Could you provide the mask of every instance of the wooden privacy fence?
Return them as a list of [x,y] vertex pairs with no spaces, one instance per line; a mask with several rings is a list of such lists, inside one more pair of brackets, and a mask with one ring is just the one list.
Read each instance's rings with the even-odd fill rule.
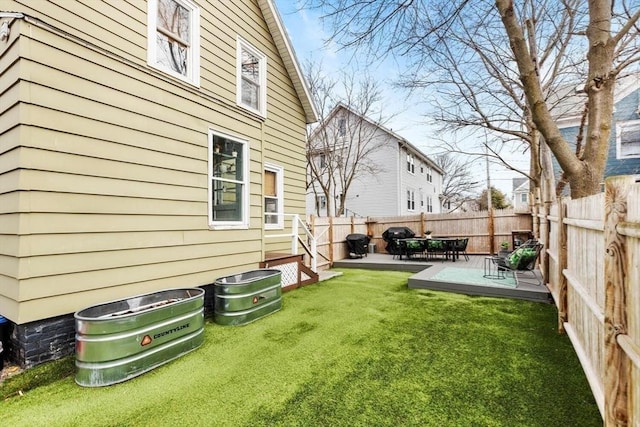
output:
[[541,268],[558,309],[559,329],[567,333],[581,362],[606,426],[640,426],[640,302],[640,185],[631,177],[614,177],[606,180],[605,193],[575,200],[563,200],[550,207],[548,214],[539,214],[541,234],[547,253]]
[[521,215],[509,210],[495,211],[492,218],[486,211],[461,214],[442,214],[376,218],[309,218],[309,226],[317,240],[318,268],[330,268],[332,261],[347,258],[345,236],[354,233],[368,234],[379,252],[384,252],[385,244],[381,234],[389,227],[407,226],[420,235],[429,230],[434,235],[470,238],[468,252],[479,254],[491,252],[502,241],[511,241],[511,230],[534,230],[537,238],[544,244],[540,269],[558,309],[558,327],[560,332],[566,332],[579,358],[606,426],[640,426],[640,297],[640,184],[631,177],[615,177],[607,179],[604,193],[576,200],[564,199],[554,204],[548,203],[536,207],[533,215]]
[[447,214],[425,214],[397,217],[308,217],[308,225],[316,239],[318,255],[318,269],[329,268],[335,260],[347,259],[346,236],[353,233],[367,234],[371,239],[371,243],[376,245],[376,252],[385,252],[386,243],[381,236],[389,227],[408,227],[418,235],[423,235],[430,230],[433,236],[466,237],[470,239],[466,251],[471,254],[481,254],[494,253],[493,248],[498,248],[501,242],[506,241],[511,245],[513,230],[532,230],[532,215],[517,213],[512,209],[494,210],[491,216],[488,211]]

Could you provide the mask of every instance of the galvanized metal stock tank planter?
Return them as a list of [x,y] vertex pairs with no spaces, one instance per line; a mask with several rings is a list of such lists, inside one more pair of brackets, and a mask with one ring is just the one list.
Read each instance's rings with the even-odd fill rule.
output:
[[128,380],[155,368],[199,347],[204,341],[204,290],[197,288],[170,289],[97,305],[75,312],[76,332],[76,381],[79,385],[90,387],[105,386]]
[[274,269],[258,269],[217,279],[214,284],[215,295],[214,304],[214,321],[219,324],[226,325],[240,325],[249,323],[277,311],[282,307],[281,286],[281,271]]

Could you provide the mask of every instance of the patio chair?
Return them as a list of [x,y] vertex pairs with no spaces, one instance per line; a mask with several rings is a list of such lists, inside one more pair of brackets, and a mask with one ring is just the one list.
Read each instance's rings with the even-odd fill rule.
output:
[[492,262],[496,265],[498,269],[505,271],[510,271],[516,280],[516,274],[519,274],[518,279],[527,273],[531,273],[531,279],[535,280],[537,285],[542,284],[534,271],[536,267],[537,260],[542,249],[543,245],[537,242],[527,241],[505,257],[496,256],[492,258]]
[[454,254],[456,253],[460,255],[461,254],[463,255],[466,261],[469,261],[469,257],[466,250],[468,244],[469,238],[458,239],[454,244]]
[[421,256],[424,251],[424,247],[423,243],[419,240],[414,240],[408,239],[406,240],[400,240],[399,244],[401,251],[406,257],[408,259],[416,258]]
[[448,253],[448,249],[447,245],[443,241],[435,239],[426,239],[426,250],[427,258],[431,260],[437,259],[437,256],[440,255],[442,260],[446,259]]

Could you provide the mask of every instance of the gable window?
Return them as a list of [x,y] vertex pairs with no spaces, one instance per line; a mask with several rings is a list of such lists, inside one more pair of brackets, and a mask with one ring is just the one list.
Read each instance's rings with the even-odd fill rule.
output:
[[617,159],[636,158],[640,158],[640,121],[632,121],[630,122],[621,122],[616,125],[617,149]]
[[209,188],[209,224],[214,228],[246,228],[248,224],[248,158],[247,143],[232,137],[209,131],[209,175],[210,179]]
[[283,169],[278,166],[265,164],[264,177],[264,185],[265,229],[279,229],[283,228]]
[[326,159],[326,155],[324,154],[320,154],[319,159],[319,164],[320,168],[325,168],[327,165]]
[[344,118],[340,118],[338,121],[338,137],[345,137],[346,135],[346,119]]
[[407,208],[410,212],[411,211],[415,210],[415,192],[412,190],[407,190]]
[[195,85],[199,87],[199,8],[190,0],[148,0],[148,38],[147,42],[148,54],[147,60],[149,65],[159,69],[166,73]]
[[266,56],[242,39],[238,37],[237,48],[237,104],[266,118]]

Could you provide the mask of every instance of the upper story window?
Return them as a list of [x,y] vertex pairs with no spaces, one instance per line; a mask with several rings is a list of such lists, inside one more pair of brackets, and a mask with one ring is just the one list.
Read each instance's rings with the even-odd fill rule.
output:
[[340,118],[338,121],[338,137],[345,137],[346,135],[346,119],[344,118]]
[[427,167],[427,171],[426,176],[427,182],[432,182],[432,169],[429,167]]
[[237,47],[237,104],[266,118],[266,66],[267,68],[266,56],[248,43],[240,38],[238,38]]
[[265,229],[279,229],[283,228],[284,221],[283,212],[284,207],[283,194],[283,169],[278,166],[265,164],[264,175],[264,185]]
[[319,157],[319,164],[320,168],[325,168],[327,165],[326,159],[326,155],[324,154],[320,154]]
[[249,205],[248,200],[248,151],[246,142],[224,135],[209,131],[209,142],[209,224],[214,228],[246,228],[248,224]]
[[617,154],[617,159],[636,158],[640,157],[640,120],[636,120],[636,121],[622,122],[616,124]]
[[413,155],[408,153],[407,156],[407,171],[409,171],[411,173],[415,173],[415,160]]
[[186,82],[199,86],[199,8],[190,0],[148,0],[148,64]]

